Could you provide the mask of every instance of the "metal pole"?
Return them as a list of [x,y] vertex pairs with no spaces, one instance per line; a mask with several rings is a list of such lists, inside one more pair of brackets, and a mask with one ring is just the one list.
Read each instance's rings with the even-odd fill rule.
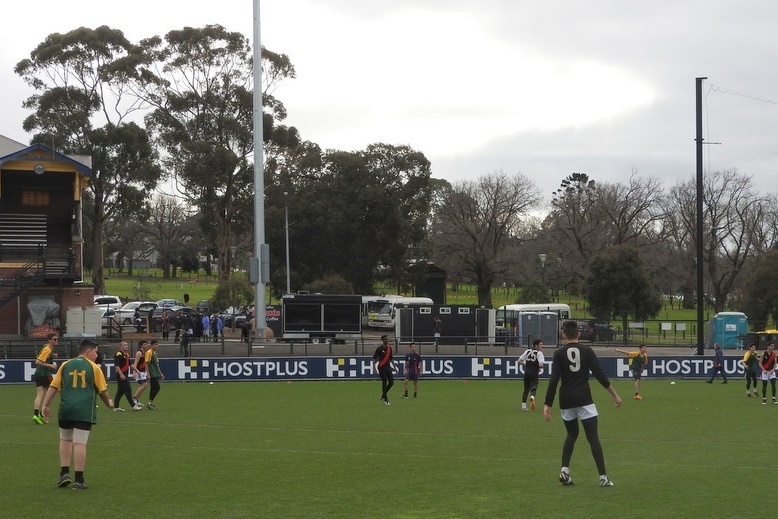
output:
[[704,310],[704,294],[703,233],[703,198],[704,194],[703,183],[703,130],[702,107],[702,84],[706,77],[699,77],[695,79],[696,85],[696,225],[696,265],[697,315],[697,355],[704,355],[704,324],[703,320]]
[[253,136],[254,158],[254,182],[255,186],[254,205],[255,229],[255,260],[258,264],[259,270],[259,278],[255,288],[255,319],[256,337],[264,340],[266,327],[265,300],[265,286],[266,280],[262,274],[263,269],[262,264],[264,259],[262,252],[265,241],[264,194],[263,114],[262,105],[261,43],[260,32],[260,0],[253,0]]
[[289,294],[291,293],[290,284],[290,252],[289,229],[288,200],[288,192],[284,192],[285,202],[285,235],[286,257],[286,293]]

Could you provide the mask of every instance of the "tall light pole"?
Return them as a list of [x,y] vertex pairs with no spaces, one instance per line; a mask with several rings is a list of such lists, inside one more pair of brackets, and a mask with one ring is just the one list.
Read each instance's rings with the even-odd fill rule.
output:
[[545,263],[548,256],[548,255],[544,253],[539,253],[538,257],[541,263],[541,271],[542,283],[545,289]]
[[288,197],[288,192],[284,192],[285,206],[285,235],[286,257],[286,293],[289,294],[291,293],[290,282],[290,252],[289,229]]

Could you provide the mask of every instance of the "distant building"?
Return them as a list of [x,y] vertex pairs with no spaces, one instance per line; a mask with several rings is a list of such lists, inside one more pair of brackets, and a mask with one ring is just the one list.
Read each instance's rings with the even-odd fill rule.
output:
[[0,135],[0,334],[26,334],[42,336],[53,328],[64,328],[65,309],[72,307],[93,306],[93,286],[83,284],[83,252],[82,193],[88,186],[92,175],[91,156],[66,156],[43,144],[25,145]]

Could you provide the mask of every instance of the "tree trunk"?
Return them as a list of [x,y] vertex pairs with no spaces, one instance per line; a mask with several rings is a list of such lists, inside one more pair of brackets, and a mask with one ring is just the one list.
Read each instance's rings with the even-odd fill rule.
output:
[[218,274],[219,280],[226,281],[230,279],[232,260],[232,252],[230,248],[231,242],[231,229],[228,218],[220,216],[218,220],[218,234],[216,238],[216,244],[218,252]]
[[92,234],[93,247],[92,256],[92,282],[94,286],[94,294],[103,294],[105,290],[104,280],[103,241],[102,237],[104,224],[103,217],[101,213],[101,205],[96,201],[95,205]]

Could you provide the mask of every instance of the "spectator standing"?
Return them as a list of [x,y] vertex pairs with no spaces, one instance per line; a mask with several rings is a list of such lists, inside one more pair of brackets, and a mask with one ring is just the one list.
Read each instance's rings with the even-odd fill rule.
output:
[[[97,411],[96,400],[98,395],[110,410],[114,406],[108,395],[107,384],[103,372],[94,362],[97,357],[98,344],[93,339],[83,339],[79,346],[79,355],[75,358],[64,362],[55,376],[45,396],[43,403],[43,416],[50,417],[49,405],[56,394],[61,391],[61,400],[58,413],[59,433],[60,476],[57,486],[61,488],[73,483],[73,490],[84,490],[88,488],[84,478],[87,444],[91,428],[97,421]],[[75,482],[71,480],[70,471],[71,456],[75,472]]]
[[440,316],[436,316],[433,323],[433,329],[434,343],[436,347],[438,347],[442,332],[442,321]]
[[217,340],[221,337],[223,340],[224,336],[224,323],[221,317],[217,315],[216,318],[216,327],[215,340]]
[[583,426],[599,475],[599,483],[601,487],[610,487],[614,485],[607,475],[604,456],[598,433],[598,413],[592,397],[589,381],[590,372],[611,395],[617,407],[622,406],[622,400],[600,366],[598,359],[591,347],[578,343],[579,331],[576,321],[565,321],[562,329],[565,345],[554,352],[552,364],[551,376],[544,403],[544,420],[551,421],[550,411],[555,398],[557,386],[561,380],[559,407],[567,434],[563,446],[561,468],[558,480],[565,486],[574,484],[570,472],[570,463],[579,433],[579,420]]
[[716,343],[714,345],[714,350],[713,371],[710,379],[705,381],[711,385],[716,376],[720,373],[723,379],[723,384],[727,384],[727,379],[726,374],[724,370],[724,356],[720,344]]
[[[169,339],[170,325],[170,319],[169,315],[165,312],[163,312],[161,319],[162,338],[166,340]],[[151,316],[153,311],[149,313],[149,329],[151,332]]]
[[201,323],[203,330],[204,340],[207,341],[210,336],[211,328],[211,320],[207,313],[202,316]]
[[35,363],[34,381],[36,388],[36,396],[34,400],[34,408],[33,421],[37,424],[41,425],[48,422],[48,418],[41,413],[42,405],[47,391],[51,383],[53,374],[56,373],[57,367],[55,360],[57,354],[54,352],[59,340],[59,335],[55,332],[51,332],[47,334],[47,341],[36,358]]
[[183,315],[180,311],[175,314],[174,321],[175,331],[175,335],[174,339],[176,342],[179,341],[183,325],[184,325],[183,320]]
[[408,399],[408,389],[409,381],[413,381],[414,389],[413,398],[417,398],[419,377],[422,373],[422,360],[421,356],[417,351],[415,341],[409,344],[409,352],[405,355],[404,378],[404,392],[401,398]]

